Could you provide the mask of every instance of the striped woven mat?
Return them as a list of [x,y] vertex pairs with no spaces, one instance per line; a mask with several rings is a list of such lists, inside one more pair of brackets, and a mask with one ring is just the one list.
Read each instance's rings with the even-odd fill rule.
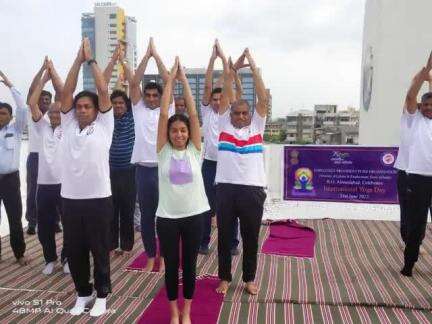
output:
[[[256,297],[244,293],[241,281],[241,255],[233,258],[233,282],[225,298],[219,318],[219,323],[322,323],[376,323],[432,323],[432,244],[430,228],[423,245],[426,251],[416,265],[413,278],[402,277],[399,273],[402,263],[403,254],[399,237],[399,222],[327,220],[302,220],[301,223],[314,229],[317,235],[314,259],[306,259],[259,254],[259,258],[256,281],[261,289]],[[59,266],[56,273],[48,277],[41,274],[44,264],[41,248],[36,236],[26,236],[27,248],[26,255],[32,259],[30,266],[20,268],[15,262],[7,237],[2,238],[2,260],[0,264],[0,323],[57,323],[61,322],[84,323],[90,319],[89,315],[74,317],[63,313],[74,305],[75,294],[71,277],[62,273]],[[108,299],[109,313],[97,319],[98,323],[133,323],[139,318],[163,284],[163,274],[125,271],[126,266],[142,251],[141,237],[137,234],[133,252],[127,256],[113,256],[111,260],[111,274],[113,293]],[[217,275],[216,234],[214,230],[211,240],[212,253],[207,256],[199,256],[197,275]],[[260,247],[268,232],[268,227],[262,226],[260,238]],[[63,237],[57,233],[58,247]]]

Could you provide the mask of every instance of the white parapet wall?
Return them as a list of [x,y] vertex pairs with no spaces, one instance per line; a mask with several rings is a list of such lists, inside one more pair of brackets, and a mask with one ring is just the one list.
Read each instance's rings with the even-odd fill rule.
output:
[[[359,143],[364,145],[377,146],[390,146],[399,144],[399,122],[406,93],[412,78],[417,71],[425,65],[429,54],[432,49],[432,27],[431,22],[432,0],[366,0],[363,39],[363,44],[360,128]],[[426,85],[420,92],[428,91]]]

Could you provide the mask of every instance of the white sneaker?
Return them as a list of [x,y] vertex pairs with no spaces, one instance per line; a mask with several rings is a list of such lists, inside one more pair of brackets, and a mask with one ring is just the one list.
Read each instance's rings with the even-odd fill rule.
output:
[[106,298],[96,298],[96,300],[90,312],[90,316],[95,317],[97,317],[103,315],[105,312],[106,314]]
[[70,269],[67,261],[63,266],[63,272],[66,274],[70,274]]
[[53,272],[55,264],[55,262],[49,262],[42,271],[43,274],[46,275],[51,275]]
[[77,299],[75,305],[69,312],[70,314],[74,316],[81,315],[84,311],[86,306],[93,300],[95,296],[92,293],[92,295],[84,297],[77,297]]

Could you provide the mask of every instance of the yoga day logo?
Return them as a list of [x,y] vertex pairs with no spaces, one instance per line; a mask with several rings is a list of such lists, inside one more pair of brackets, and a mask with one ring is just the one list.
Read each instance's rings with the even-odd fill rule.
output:
[[300,196],[313,196],[315,195],[315,191],[313,185],[313,173],[311,169],[304,167],[300,168],[299,168],[295,171],[294,176],[295,180],[294,185],[292,192],[293,195]]

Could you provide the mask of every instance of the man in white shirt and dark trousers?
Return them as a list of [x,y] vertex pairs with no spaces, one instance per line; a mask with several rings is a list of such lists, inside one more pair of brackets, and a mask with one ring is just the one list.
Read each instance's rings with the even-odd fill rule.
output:
[[218,243],[218,274],[220,281],[217,292],[225,294],[232,279],[230,246],[232,241],[232,228],[234,219],[239,218],[241,235],[243,244],[243,258],[242,262],[243,276],[247,292],[253,295],[257,294],[258,289],[254,282],[257,265],[258,239],[263,212],[263,207],[266,196],[264,189],[266,185],[263,152],[263,137],[268,106],[265,87],[258,70],[247,48],[238,61],[240,67],[244,66],[243,62],[245,58],[248,60],[256,86],[258,99],[255,112],[251,115],[249,104],[244,100],[238,100],[230,106],[229,100],[232,90],[232,81],[227,62],[218,43],[216,44],[218,55],[222,58],[224,69],[224,82],[222,98],[219,110],[219,132],[218,159],[216,177],[217,189],[216,193],[217,197]]
[[[40,148],[41,139],[34,127],[33,123],[29,122],[28,126],[29,140],[28,146],[29,152],[26,164],[26,181],[27,187],[26,210],[25,217],[28,222],[27,234],[32,235],[36,233],[37,219],[36,196],[38,172],[38,164],[39,158],[38,156]],[[42,113],[45,114],[48,110],[51,104],[52,99],[52,95],[49,91],[43,90],[38,100],[38,104]],[[27,98],[27,103],[36,86],[41,79],[43,72],[47,69],[48,59],[46,56],[44,62],[32,81]],[[61,228],[59,224],[59,216],[57,213],[56,220],[56,232],[60,232]],[[31,121],[31,116],[29,115],[29,121]]]
[[426,93],[422,96],[420,106],[416,99],[423,83],[430,79],[429,73],[432,68],[432,54],[427,64],[414,78],[407,94],[403,116],[406,120],[406,128],[402,128],[402,136],[406,136],[409,140],[409,152],[407,174],[407,220],[406,243],[404,254],[404,266],[400,273],[405,276],[412,276],[412,270],[418,258],[420,246],[425,235],[428,211],[431,203],[432,193],[432,92]]
[[[199,253],[205,255],[209,253],[209,246],[211,230],[211,222],[212,218],[215,214],[216,206],[216,191],[215,180],[217,164],[219,130],[218,121],[219,117],[218,112],[220,104],[222,92],[222,88],[213,88],[213,77],[214,63],[218,56],[215,45],[214,44],[212,53],[206,73],[205,85],[201,108],[202,122],[202,128],[204,140],[204,157],[202,165],[202,174],[204,182],[206,194],[210,205],[210,210],[205,213],[203,224],[203,230]],[[232,234],[231,254],[236,255],[239,253],[238,248],[238,218],[234,219]]]
[[[28,103],[31,111],[33,127],[40,139],[40,143],[38,167],[36,202],[37,210],[38,237],[41,244],[46,265],[42,272],[43,274],[48,275],[53,273],[57,258],[55,234],[56,223],[59,211],[61,208],[61,198],[60,193],[61,189],[59,157],[60,147],[63,131],[61,124],[60,110],[61,108],[61,97],[63,89],[63,84],[54,67],[50,60],[42,78],[33,90]],[[43,88],[50,78],[56,91],[55,99],[55,103],[51,105],[45,117],[39,108],[38,102]],[[68,265],[66,261],[65,248],[63,248],[61,254],[61,259],[64,273],[70,273]]]
[[12,122],[13,111],[11,105],[0,101],[0,206],[2,201],[8,218],[10,235],[10,244],[14,254],[20,265],[26,265],[28,262],[24,256],[26,246],[22,226],[22,205],[20,187],[19,169],[22,134],[27,123],[27,108],[20,93],[16,90],[6,76],[0,70],[0,82],[9,88],[16,104],[15,117],[15,121]]
[[[140,85],[146,69],[148,61],[152,56],[155,60],[160,74],[165,84],[169,74],[156,50],[151,37],[146,53],[133,76],[131,71],[126,71],[126,76],[129,81],[133,116],[135,124],[135,140],[131,159],[131,163],[136,164],[136,185],[141,214],[141,231],[144,248],[148,258],[144,271],[152,271],[155,261],[157,251],[155,221],[159,197],[158,184],[158,160],[156,150],[157,129],[160,115],[160,102],[162,94],[162,87],[158,84],[154,82],[147,83],[142,92]],[[173,115],[175,110],[174,104],[172,101],[169,110],[169,116]],[[160,272],[164,270],[163,258],[161,258]]]

